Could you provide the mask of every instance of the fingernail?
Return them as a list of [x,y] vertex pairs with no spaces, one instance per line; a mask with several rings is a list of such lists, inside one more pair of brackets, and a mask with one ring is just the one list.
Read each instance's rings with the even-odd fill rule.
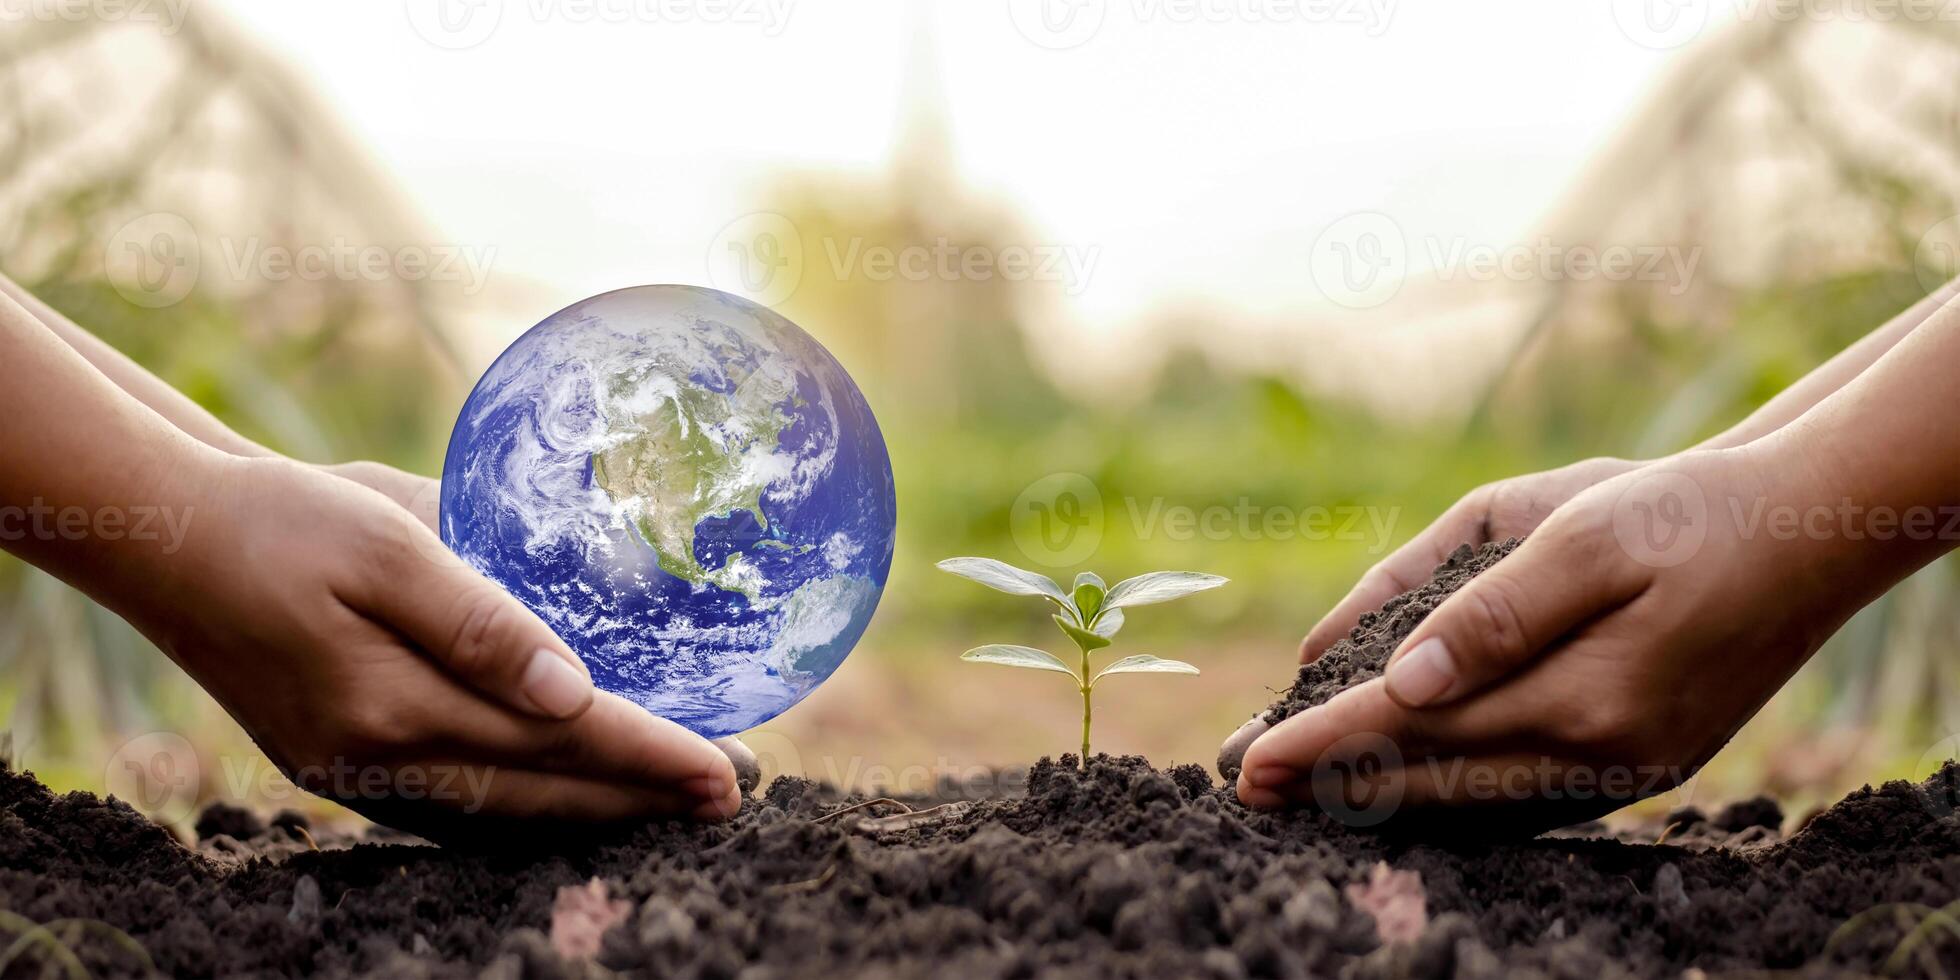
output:
[[553,717],[566,718],[577,714],[590,699],[592,682],[557,654],[549,650],[540,649],[534,653],[521,678],[520,685],[526,697],[540,710]]
[[690,814],[695,820],[712,821],[730,818],[738,812],[740,807],[740,800],[732,791],[727,795],[699,805]]
[[685,781],[681,786],[685,791],[692,795],[705,800],[717,800],[729,793],[733,787],[728,779],[722,776],[699,777]]
[[1458,680],[1458,672],[1454,660],[1441,638],[1432,637],[1421,642],[1392,664],[1386,674],[1385,683],[1391,693],[1399,700],[1411,706],[1427,705],[1442,697]]
[[725,776],[715,775],[687,780],[682,785],[683,790],[703,801],[690,812],[693,818],[703,820],[717,820],[731,817],[740,810],[741,797],[735,785]]
[[1295,783],[1299,780],[1299,772],[1291,767],[1274,765],[1265,765],[1248,768],[1243,774],[1243,781],[1255,789],[1271,789]]
[[1250,785],[1246,778],[1242,776],[1236,787],[1238,797],[1242,803],[1249,807],[1257,809],[1281,809],[1285,803],[1284,798],[1269,790]]

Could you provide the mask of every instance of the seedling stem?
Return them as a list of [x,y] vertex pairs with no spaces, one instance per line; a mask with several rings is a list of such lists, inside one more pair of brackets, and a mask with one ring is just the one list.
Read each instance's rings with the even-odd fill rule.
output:
[[1080,654],[1076,669],[1043,649],[994,643],[965,651],[962,659],[1069,674],[1074,679],[1083,704],[1080,766],[1087,768],[1091,747],[1094,687],[1101,678],[1111,674],[1147,672],[1197,674],[1199,669],[1189,664],[1148,655],[1129,655],[1092,674],[1092,653],[1109,646],[1124,623],[1124,608],[1161,602],[1224,585],[1226,578],[1193,572],[1151,572],[1108,586],[1092,572],[1079,573],[1071,590],[1066,593],[1049,577],[984,558],[951,558],[938,563],[938,568],[1010,594],[1038,596],[1058,608],[1052,619],[1077,646]]

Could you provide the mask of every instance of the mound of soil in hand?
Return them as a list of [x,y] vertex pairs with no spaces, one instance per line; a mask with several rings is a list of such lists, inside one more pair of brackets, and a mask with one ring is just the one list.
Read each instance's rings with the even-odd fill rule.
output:
[[1312,662],[1300,666],[1294,683],[1273,703],[1225,741],[1215,765],[1228,782],[1237,779],[1245,751],[1261,734],[1284,719],[1323,703],[1345,689],[1382,676],[1390,656],[1417,626],[1451,594],[1513,551],[1522,539],[1515,538],[1476,547],[1463,543],[1435,571],[1428,583],[1390,599],[1381,609],[1361,615],[1355,627]]
[[[1024,798],[962,802],[911,815],[890,804],[856,806],[804,780],[780,779],[726,825],[653,824],[542,854],[473,855],[418,844],[376,843],[319,851],[294,846],[291,833],[222,815],[225,834],[191,851],[122,803],[82,794],[54,795],[30,776],[0,771],[0,905],[37,923],[99,976],[158,971],[175,975],[587,976],[609,969],[659,977],[951,976],[1478,977],[1617,977],[1797,967],[1806,977],[1877,971],[1913,920],[1884,908],[1826,953],[1827,939],[1846,918],[1889,902],[1943,906],[1960,888],[1960,824],[1951,813],[1960,770],[1950,766],[1920,788],[1900,782],[1854,794],[1786,841],[1751,825],[1748,847],[1704,819],[1684,846],[1563,838],[1465,850],[1392,843],[1308,813],[1249,813],[1195,765],[1158,773],[1140,759],[1099,757],[1085,774],[1067,758],[1034,767]],[[554,907],[562,917],[603,916],[585,937],[590,959],[553,950]],[[1960,945],[1939,936],[1919,947],[1920,967],[1960,968]],[[53,964],[56,952],[37,942],[13,962],[23,976]]]
[[1390,656],[1417,626],[1451,594],[1514,550],[1521,538],[1476,547],[1460,545],[1424,585],[1390,599],[1380,610],[1362,614],[1355,628],[1312,663],[1301,665],[1295,685],[1259,716],[1272,724],[1326,701],[1342,690],[1381,676]]

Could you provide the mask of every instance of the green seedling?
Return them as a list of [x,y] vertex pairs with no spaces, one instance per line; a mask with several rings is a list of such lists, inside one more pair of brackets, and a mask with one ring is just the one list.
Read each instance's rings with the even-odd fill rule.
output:
[[1203,573],[1168,571],[1146,573],[1109,586],[1093,572],[1081,572],[1068,593],[1049,577],[986,558],[962,557],[940,561],[936,567],[1009,594],[1040,597],[1058,608],[1052,618],[1079,650],[1079,670],[1047,651],[1025,646],[992,643],[962,653],[963,660],[1063,673],[1073,678],[1083,701],[1081,765],[1086,768],[1090,752],[1093,689],[1102,678],[1113,674],[1146,673],[1198,674],[1200,670],[1189,664],[1148,655],[1125,656],[1091,675],[1091,654],[1110,646],[1125,621],[1125,608],[1164,602],[1227,584],[1228,579]]

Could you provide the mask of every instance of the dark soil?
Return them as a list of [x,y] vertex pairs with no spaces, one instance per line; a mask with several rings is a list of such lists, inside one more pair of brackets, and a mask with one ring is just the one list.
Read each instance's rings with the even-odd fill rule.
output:
[[[1024,797],[980,799],[949,786],[936,799],[862,805],[804,780],[781,778],[726,825],[656,823],[567,839],[521,840],[497,855],[438,848],[376,831],[359,841],[334,840],[287,813],[268,821],[229,807],[206,811],[191,849],[119,801],[53,794],[29,775],[0,770],[0,909],[0,976],[60,975],[58,942],[97,976],[156,971],[173,975],[585,976],[614,971],[654,977],[1345,977],[1670,977],[1790,971],[1797,976],[1875,975],[1919,919],[1960,896],[1960,768],[1951,764],[1920,786],[1897,782],[1855,793],[1784,840],[1775,803],[1756,799],[1707,815],[1685,807],[1668,816],[1664,844],[1569,831],[1521,843],[1441,845],[1370,835],[1313,812],[1252,813],[1196,765],[1157,772],[1141,759],[1098,757],[1085,773],[1070,756],[1032,768]],[[1314,666],[1276,711],[1289,713],[1367,675],[1445,592],[1502,555],[1502,546],[1453,556],[1436,584],[1392,602]],[[593,959],[560,957],[548,935],[560,893],[596,879],[626,917],[604,934]],[[1405,940],[1384,942],[1359,890],[1379,863],[1419,875],[1425,910]],[[1930,931],[1897,966],[1907,973],[1960,970],[1960,938]],[[25,920],[48,929],[5,959]]]
[[[1244,811],[1197,766],[1157,773],[1140,760],[1101,758],[1083,775],[1066,758],[1034,768],[1025,799],[980,801],[909,819],[888,806],[836,814],[843,802],[804,780],[780,779],[728,825],[647,824],[602,842],[568,842],[552,856],[474,855],[413,843],[371,843],[313,852],[276,824],[246,842],[216,836],[191,851],[122,803],[82,794],[54,796],[30,776],[0,772],[0,905],[29,920],[94,919],[127,933],[162,973],[185,975],[581,976],[602,967],[659,977],[945,976],[1610,977],[1799,968],[1806,977],[1877,971],[1910,924],[1887,910],[1826,953],[1827,938],[1846,918],[1888,902],[1942,906],[1960,893],[1960,825],[1950,813],[1960,769],[1950,766],[1920,788],[1899,782],[1854,794],[1784,842],[1758,824],[1735,836],[1702,819],[1662,845],[1559,837],[1503,846],[1448,848],[1391,843],[1308,813],[1264,814]],[[632,909],[605,937],[595,963],[564,961],[545,937],[556,892],[596,876]],[[1344,892],[1378,861],[1420,874],[1429,923],[1414,942],[1380,943],[1372,920]],[[143,972],[143,959],[104,929],[52,928],[97,976]],[[8,975],[37,976],[51,954],[35,945],[16,958]],[[1960,946],[1941,933],[1919,949],[1960,970]]]
[[1389,600],[1380,610],[1363,614],[1349,635],[1334,643],[1320,658],[1301,667],[1295,684],[1259,716],[1272,724],[1326,701],[1343,689],[1381,676],[1390,655],[1410,633],[1454,591],[1513,551],[1520,539],[1474,547],[1467,544],[1459,546],[1424,585]]

